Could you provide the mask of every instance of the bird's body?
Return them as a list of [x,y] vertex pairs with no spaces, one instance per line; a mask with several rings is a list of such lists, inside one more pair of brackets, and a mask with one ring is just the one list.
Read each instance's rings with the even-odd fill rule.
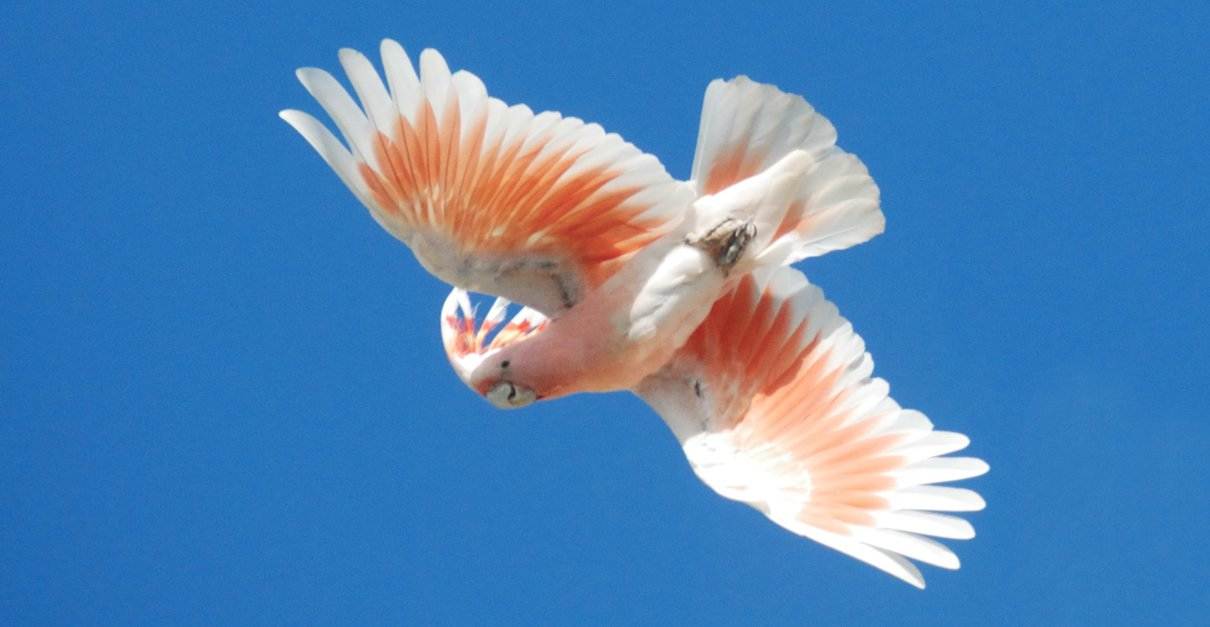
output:
[[[600,286],[586,292],[578,304],[550,322],[545,330],[526,341],[506,346],[478,366],[469,383],[483,394],[496,380],[496,375],[506,370],[499,365],[508,361],[507,379],[523,382],[542,398],[553,398],[577,392],[602,392],[632,389],[667,363],[709,312],[711,305],[757,264],[757,252],[744,246],[735,251],[738,257],[727,264],[719,264],[725,238],[744,228],[771,211],[780,216],[788,206],[788,184],[799,176],[806,161],[793,154],[745,183],[717,195],[697,198],[683,209],[684,219],[659,239],[646,246]],[[718,231],[716,248],[700,241],[710,231]]]
[[710,306],[721,293],[726,280],[705,251],[683,244],[667,247],[657,245],[642,254],[599,288],[588,293],[583,301],[564,315],[551,321],[546,329],[529,340],[505,347],[484,364],[484,373],[490,375],[492,366],[508,359],[513,376],[542,391],[541,398],[553,398],[577,392],[601,392],[630,389],[664,365],[708,312]]
[[[751,504],[775,522],[922,587],[923,579],[907,558],[956,569],[954,553],[926,537],[968,538],[974,532],[964,520],[935,512],[979,510],[983,501],[971,491],[931,485],[982,474],[987,464],[972,458],[943,457],[968,443],[962,435],[937,432],[922,414],[901,408],[888,396],[886,382],[871,377],[872,363],[851,327],[791,263],[865,241],[884,229],[877,188],[859,160],[836,147],[834,128],[802,99],[742,78],[712,82],[707,91],[691,181],[674,181],[656,160],[595,125],[490,99],[478,78],[462,70],[453,74],[435,51],[422,52],[418,74],[400,46],[389,39],[382,44],[385,85],[365,56],[345,49],[340,56],[361,106],[325,71],[303,68],[298,77],[334,119],[345,144],[308,114],[287,110],[281,115],[310,142],[383,227],[407,244],[426,269],[455,286],[441,312],[443,340],[453,368],[466,384],[500,408],[581,392],[634,391],[662,414],[700,477],[721,495]],[[506,321],[508,300],[501,298],[478,320],[463,288],[491,293],[528,305]]]

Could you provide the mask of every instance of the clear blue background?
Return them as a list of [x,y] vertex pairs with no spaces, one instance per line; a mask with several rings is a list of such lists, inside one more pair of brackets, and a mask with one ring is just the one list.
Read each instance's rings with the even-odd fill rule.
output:
[[[258,9],[245,2],[192,7],[8,4],[0,21],[0,184],[4,206],[0,245],[0,623],[203,623],[656,622],[1082,624],[1197,622],[1210,614],[1207,382],[1210,23],[1206,9],[1156,7],[877,10],[870,7],[682,8],[589,10],[552,6],[414,8],[396,0],[351,10],[326,1]],[[382,36],[396,37],[414,54],[431,45],[482,77],[496,96],[598,121],[656,155],[680,178],[688,175],[702,91],[709,79],[743,73],[807,96],[840,130],[841,144],[864,158],[882,187],[889,231],[871,243],[804,265],[861,331],[900,402],[926,411],[940,427],[967,433],[994,470],[969,484],[985,495],[990,508],[972,516],[980,537],[955,545],[964,563],[957,573],[929,569],[924,593],[786,532],[698,484],[659,418],[629,395],[582,396],[503,414],[474,396],[451,373],[440,346],[436,313],[447,291],[372,221],[320,160],[275,114],[287,106],[319,111],[291,75],[297,65],[335,68],[340,45],[373,51]]]

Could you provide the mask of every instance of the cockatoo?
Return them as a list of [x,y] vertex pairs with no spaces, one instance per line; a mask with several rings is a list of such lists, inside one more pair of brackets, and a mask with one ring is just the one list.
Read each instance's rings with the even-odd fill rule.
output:
[[[380,47],[385,83],[366,56],[345,48],[338,56],[360,105],[332,75],[315,68],[298,69],[297,77],[335,123],[343,143],[321,122],[299,110],[279,114],[306,139],[383,228],[406,244],[425,269],[454,286],[441,311],[441,333],[450,362],[462,381],[497,407],[514,408],[579,392],[634,391],[669,425],[697,476],[720,495],[751,505],[777,524],[923,588],[924,579],[912,560],[956,570],[959,559],[935,538],[968,539],[975,534],[966,519],[943,513],[980,510],[985,502],[973,490],[935,485],[981,475],[989,469],[981,459],[946,456],[969,445],[962,434],[937,431],[919,411],[903,409],[889,397],[886,381],[872,377],[872,360],[852,327],[792,263],[866,241],[884,230],[878,189],[861,160],[837,147],[834,126],[801,98],[743,77],[712,81],[706,91],[690,181],[674,181],[657,159],[595,124],[490,98],[481,80],[465,70],[451,73],[444,58],[431,48],[420,53],[418,73],[400,44],[386,39]],[[500,296],[479,322],[465,289]],[[510,300],[525,306],[509,319]]]

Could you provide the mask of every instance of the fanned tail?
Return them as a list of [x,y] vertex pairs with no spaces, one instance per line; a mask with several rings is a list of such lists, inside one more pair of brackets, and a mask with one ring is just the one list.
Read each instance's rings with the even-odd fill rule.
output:
[[705,226],[728,215],[747,214],[758,227],[750,261],[756,266],[782,265],[862,243],[882,232],[886,223],[879,204],[879,190],[861,160],[837,147],[835,127],[799,96],[784,93],[772,85],[760,84],[742,76],[729,81],[713,80],[706,92],[692,174],[698,194],[699,225]]

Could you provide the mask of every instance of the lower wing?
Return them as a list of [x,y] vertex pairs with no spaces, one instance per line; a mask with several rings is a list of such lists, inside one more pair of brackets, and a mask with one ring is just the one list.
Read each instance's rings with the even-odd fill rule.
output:
[[873,365],[862,341],[832,303],[797,270],[784,267],[745,278],[732,292],[722,298],[669,365],[643,382],[635,391],[659,413],[674,432],[696,474],[720,495],[752,505],[777,524],[863,561],[923,589],[925,580],[910,559],[955,570],[960,561],[950,549],[930,538],[970,539],[975,531],[965,519],[939,512],[976,511],[985,503],[973,490],[934,485],[982,475],[989,467],[976,458],[945,456],[966,447],[969,439],[960,434],[933,430],[931,422],[920,412],[903,409],[889,397],[887,382],[871,377]]

